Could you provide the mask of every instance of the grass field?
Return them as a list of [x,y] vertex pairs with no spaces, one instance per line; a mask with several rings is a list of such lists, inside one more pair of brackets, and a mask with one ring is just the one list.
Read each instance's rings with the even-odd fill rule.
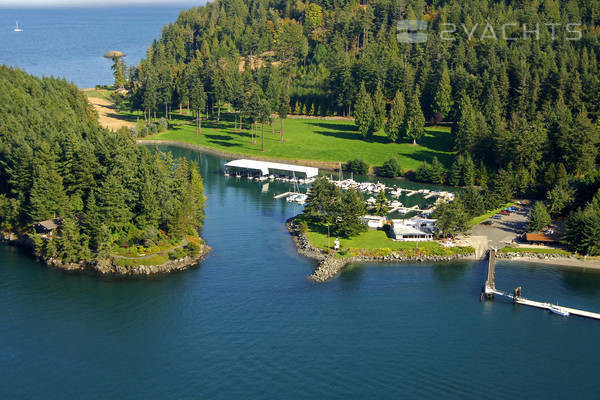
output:
[[82,92],[88,97],[97,98],[101,98],[110,101],[112,101],[110,97],[110,96],[113,91],[114,90],[105,89],[101,89],[95,88],[91,90],[86,90]]
[[[223,113],[220,125],[213,121],[202,121],[202,133],[196,134],[194,125],[189,117],[175,115],[170,130],[147,138],[151,139],[177,141],[203,146],[230,153],[278,159],[326,161],[333,162],[344,162],[356,158],[362,159],[371,166],[379,166],[391,157],[397,157],[404,170],[415,170],[425,161],[429,162],[436,156],[448,168],[454,159],[452,148],[452,138],[448,127],[436,127],[428,128],[425,136],[416,147],[410,143],[390,143],[382,130],[368,140],[363,139],[352,121],[344,120],[299,119],[291,118],[285,120],[285,144],[279,141],[279,119],[274,122],[276,135],[271,134],[271,126],[265,126],[265,151],[261,152],[260,135],[256,144],[251,144],[251,132],[246,128],[241,133],[234,129],[233,115]],[[129,119],[136,121],[136,114],[128,114]]]
[[[473,248],[451,247],[447,247],[441,246],[437,241],[415,242],[400,242],[394,241],[387,236],[386,232],[379,230],[369,229],[369,230],[354,237],[347,239],[340,238],[342,250],[346,249],[350,251],[348,255],[358,255],[359,253],[365,255],[388,255],[392,252],[400,252],[407,256],[428,255],[434,255],[447,256],[455,254],[464,254],[472,252]],[[328,238],[326,228],[322,226],[318,226],[310,225],[306,234],[313,246],[326,250],[332,248],[335,237]]]

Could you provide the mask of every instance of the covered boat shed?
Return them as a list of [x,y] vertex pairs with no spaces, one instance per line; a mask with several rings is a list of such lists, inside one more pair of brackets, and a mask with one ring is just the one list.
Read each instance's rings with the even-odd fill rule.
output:
[[295,165],[263,161],[244,159],[240,159],[226,163],[224,168],[239,171],[249,172],[263,176],[271,174],[278,175],[295,176],[299,178],[311,178],[318,175],[318,168]]

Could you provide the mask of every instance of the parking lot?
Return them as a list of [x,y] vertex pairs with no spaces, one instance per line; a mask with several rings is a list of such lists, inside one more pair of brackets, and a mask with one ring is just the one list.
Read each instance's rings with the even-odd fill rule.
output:
[[492,218],[486,221],[492,221],[491,225],[481,224],[473,226],[471,230],[471,236],[476,237],[487,237],[488,247],[493,247],[500,248],[505,246],[515,240],[518,235],[526,231],[530,206],[516,205],[517,211],[507,215],[503,215],[498,219]]

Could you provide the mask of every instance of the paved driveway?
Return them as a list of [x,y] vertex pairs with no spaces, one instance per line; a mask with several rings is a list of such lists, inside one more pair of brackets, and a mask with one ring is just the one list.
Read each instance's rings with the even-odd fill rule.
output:
[[472,227],[471,232],[472,236],[483,236],[487,237],[489,247],[494,247],[499,248],[504,247],[514,239],[516,238],[518,234],[526,231],[529,212],[529,207],[523,206],[517,206],[518,211],[508,215],[502,215],[500,219],[489,219],[493,221],[492,225],[486,225],[480,224]]

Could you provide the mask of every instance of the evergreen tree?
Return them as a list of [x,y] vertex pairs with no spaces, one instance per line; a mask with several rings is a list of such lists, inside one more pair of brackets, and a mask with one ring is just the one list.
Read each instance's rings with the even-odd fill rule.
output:
[[459,234],[464,233],[468,230],[468,222],[469,218],[464,206],[460,200],[456,200],[451,202],[441,202],[432,216],[437,219],[435,228],[437,236],[442,237],[454,237]]
[[477,129],[476,115],[469,96],[465,95],[462,100],[460,106],[459,119],[453,129],[455,137],[455,147],[459,153],[467,153],[473,150],[475,146],[478,134]]
[[370,95],[367,93],[364,82],[362,81],[354,109],[355,122],[361,134],[364,138],[369,138],[373,133],[375,129],[374,117],[375,119],[373,104]]
[[383,216],[387,215],[389,211],[388,202],[387,198],[386,198],[384,190],[380,190],[378,194],[375,205],[375,215],[382,216]]
[[528,228],[529,231],[540,231],[546,227],[551,224],[551,219],[546,207],[542,201],[536,201],[532,210],[529,217]]
[[389,160],[385,161],[379,169],[378,174],[384,177],[394,178],[402,175],[402,169],[397,159],[395,158],[390,158]]
[[190,107],[195,111],[196,117],[196,133],[201,132],[202,128],[202,123],[201,125],[202,117],[202,111],[206,105],[206,100],[207,96],[203,86],[201,82],[197,82],[190,88]]
[[284,140],[284,121],[287,117],[287,116],[290,111],[290,102],[289,93],[287,87],[281,91],[281,97],[279,103],[278,113],[280,120],[281,127],[280,128],[280,140],[283,144]]
[[385,125],[385,130],[388,137],[391,141],[395,142],[400,138],[401,130],[404,120],[406,109],[403,93],[399,90],[398,90],[392,103],[388,118]]
[[337,205],[335,212],[335,216],[333,224],[333,233],[344,238],[355,236],[367,230],[367,226],[359,218],[366,214],[365,204],[363,195],[359,191],[351,189],[345,192],[341,196],[341,201]]
[[378,82],[376,90],[373,97],[374,119],[374,124],[373,129],[376,131],[380,130],[385,124],[386,108],[386,102],[382,88],[381,82]]
[[433,112],[440,113],[443,118],[447,118],[453,105],[452,94],[452,89],[450,83],[450,77],[447,65],[444,62],[438,83],[437,89],[435,95]]
[[420,93],[416,89],[409,98],[409,99],[402,129],[405,137],[413,141],[413,145],[416,145],[418,140],[422,138],[425,132],[425,120],[420,103]]

